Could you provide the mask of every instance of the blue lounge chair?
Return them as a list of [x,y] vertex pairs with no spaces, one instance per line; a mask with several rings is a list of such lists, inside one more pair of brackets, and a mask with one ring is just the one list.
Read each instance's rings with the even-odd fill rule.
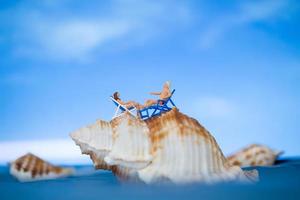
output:
[[136,117],[135,111],[137,110],[136,107],[132,106],[133,107],[128,108],[125,106],[121,104],[117,101],[111,96],[110,98],[117,107],[114,115],[112,119],[113,119],[120,116],[126,112],[126,111],[135,117]]
[[[174,103],[171,99],[175,91],[175,89],[174,89],[171,94],[171,96],[166,99],[159,99],[156,104],[154,104],[138,111],[139,113],[140,118],[143,120],[145,120],[152,117],[157,116],[164,112],[170,111],[173,108],[171,107],[176,107]],[[170,104],[172,105],[169,105]]]

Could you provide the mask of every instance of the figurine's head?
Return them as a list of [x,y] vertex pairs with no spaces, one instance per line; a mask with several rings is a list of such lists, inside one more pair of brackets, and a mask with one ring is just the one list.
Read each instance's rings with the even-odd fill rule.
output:
[[115,100],[119,100],[120,99],[120,95],[119,92],[115,92],[113,95],[113,97]]
[[166,81],[164,85],[164,87],[166,87],[170,88],[171,86],[171,85],[170,81]]

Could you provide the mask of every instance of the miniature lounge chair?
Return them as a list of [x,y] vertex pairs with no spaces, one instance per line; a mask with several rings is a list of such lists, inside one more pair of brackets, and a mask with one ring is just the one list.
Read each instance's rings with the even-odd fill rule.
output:
[[126,112],[126,111],[135,117],[136,117],[136,114],[133,112],[137,110],[136,107],[132,106],[133,107],[128,108],[125,106],[121,104],[117,101],[111,96],[110,99],[111,97],[111,99],[117,107],[114,115],[112,119],[113,119],[120,116]]
[[[171,94],[171,96],[164,100],[163,99],[159,99],[156,104],[154,104],[143,109],[138,111],[141,119],[144,120],[152,117],[157,116],[164,112],[170,111],[172,108],[171,106],[175,106],[173,107],[176,107],[174,103],[171,98],[175,91],[175,89],[174,89]],[[170,103],[172,105],[170,106],[167,105]],[[150,113],[149,111],[150,109]],[[151,112],[152,110],[152,114]]]

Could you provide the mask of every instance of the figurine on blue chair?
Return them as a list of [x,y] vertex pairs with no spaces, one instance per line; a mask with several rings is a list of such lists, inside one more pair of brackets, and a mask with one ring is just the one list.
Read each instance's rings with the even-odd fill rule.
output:
[[[168,81],[166,81],[163,86],[163,88],[161,92],[153,92],[149,93],[152,95],[156,95],[159,96],[159,99],[164,100],[168,99],[171,95],[170,86],[170,82]],[[143,107],[148,107],[154,104],[157,104],[158,102],[158,100],[150,99],[146,101]]]

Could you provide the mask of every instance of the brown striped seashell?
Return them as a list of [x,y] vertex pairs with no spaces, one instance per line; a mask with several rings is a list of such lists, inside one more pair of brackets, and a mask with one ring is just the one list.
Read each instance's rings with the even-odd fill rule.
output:
[[257,144],[252,144],[228,157],[228,162],[232,165],[243,167],[256,166],[272,166],[275,162],[279,155],[280,155],[284,152],[280,151],[276,151],[266,146]]
[[17,159],[10,164],[10,174],[22,182],[45,180],[59,178],[68,176],[72,174],[73,174],[73,169],[69,168],[64,168],[56,166],[53,165],[30,153],[27,154]]
[[[222,181],[249,180],[249,176],[253,177],[257,177],[257,172],[253,174],[249,175],[250,173],[245,174],[239,166],[231,166],[227,161],[213,136],[195,120],[179,112],[175,107],[174,109],[161,115],[144,121],[136,118],[128,114],[123,115],[111,121],[110,123],[101,121],[101,123],[106,123],[109,128],[103,129],[102,126],[91,126],[96,130],[88,130],[83,128],[71,133],[71,137],[81,148],[82,152],[91,155],[98,155],[92,157],[94,163],[101,161],[106,163],[115,174],[122,179],[137,179],[147,183],[154,183],[166,180],[176,183],[182,183],[201,182],[212,183]],[[112,142],[110,148],[106,148],[104,144],[108,143],[97,139],[101,137]],[[100,153],[105,149],[107,150],[105,154]],[[99,136],[101,134],[106,136]]]

